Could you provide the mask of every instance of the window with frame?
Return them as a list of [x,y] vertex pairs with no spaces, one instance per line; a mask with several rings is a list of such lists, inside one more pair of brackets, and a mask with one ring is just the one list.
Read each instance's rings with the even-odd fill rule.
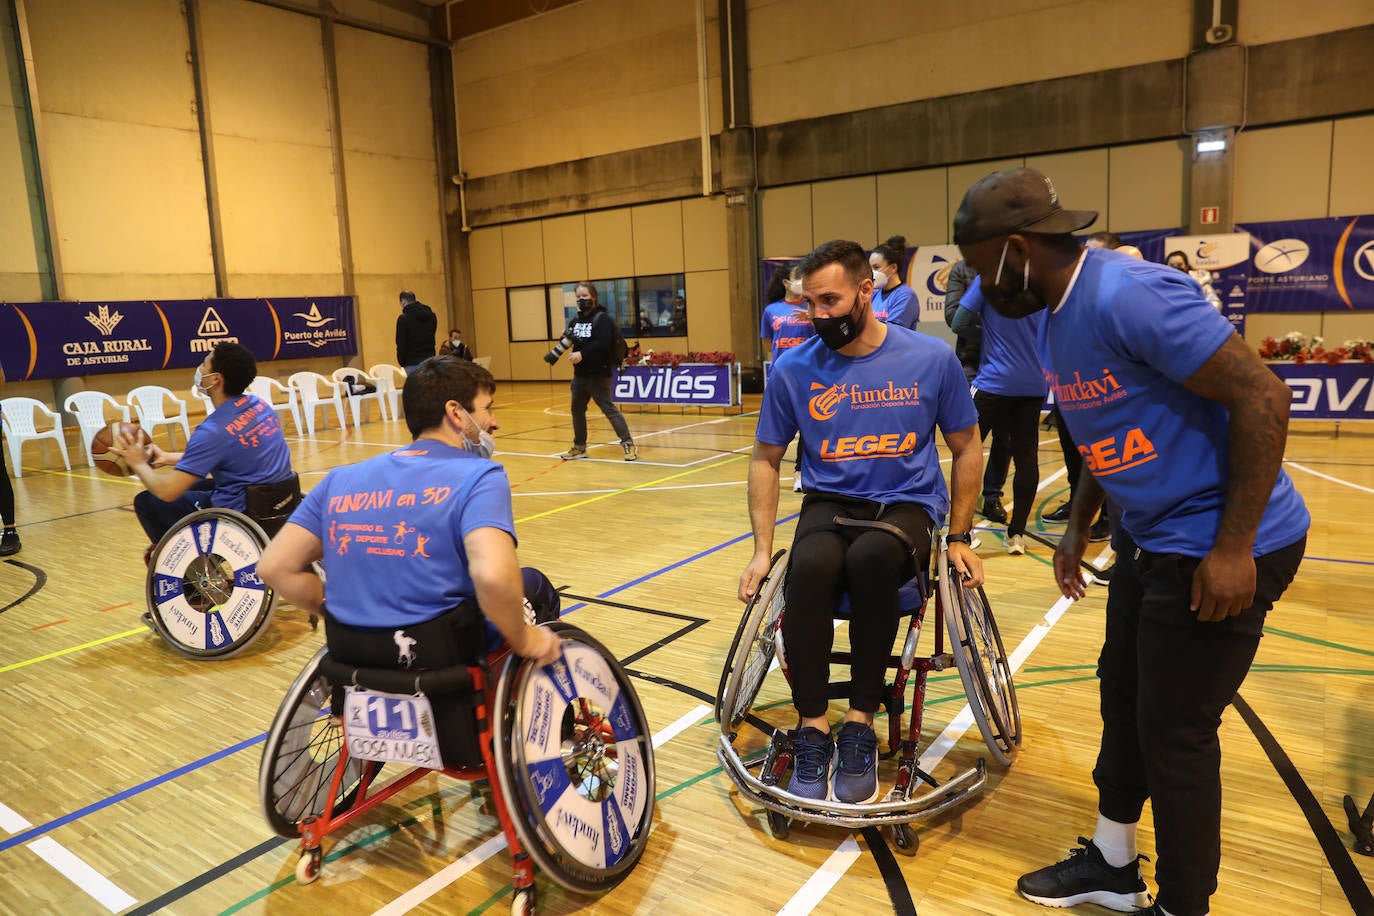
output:
[[[687,310],[684,273],[626,278],[616,278],[590,281],[597,291],[598,302],[617,323],[623,335],[632,340],[641,337],[685,337],[687,333]],[[557,340],[577,316],[576,290],[582,281],[571,281],[538,287],[507,288],[510,341]]]

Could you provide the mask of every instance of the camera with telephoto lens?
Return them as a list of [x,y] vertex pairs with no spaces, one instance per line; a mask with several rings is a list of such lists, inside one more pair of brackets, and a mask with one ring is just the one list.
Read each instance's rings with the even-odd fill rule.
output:
[[554,365],[562,355],[572,344],[572,340],[568,331],[566,330],[548,354],[543,355],[543,360],[550,365]]

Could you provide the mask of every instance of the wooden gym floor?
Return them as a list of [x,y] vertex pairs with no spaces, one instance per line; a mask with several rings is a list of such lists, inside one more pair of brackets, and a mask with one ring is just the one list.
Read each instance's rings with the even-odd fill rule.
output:
[[[504,384],[497,393],[500,455],[514,487],[522,563],[538,566],[567,591],[627,606],[565,600],[571,618],[628,663],[657,736],[657,821],[643,862],[622,885],[600,899],[580,898],[538,879],[542,913],[883,912],[911,903],[922,915],[1044,913],[1014,894],[1018,874],[1061,858],[1094,824],[1093,764],[1098,734],[1094,670],[1106,590],[1066,606],[1052,586],[1049,549],[1034,543],[1025,558],[1005,556],[995,527],[982,533],[989,596],[1009,652],[1026,654],[1016,675],[1026,742],[1010,770],[991,764],[988,791],[945,816],[917,823],[921,846],[915,858],[895,857],[842,829],[796,825],[787,842],[771,839],[761,812],[742,802],[717,765],[710,703],[742,608],[735,599],[736,580],[750,553],[744,484],[758,398],[736,412],[628,412],[642,460],[625,464],[604,419],[593,409],[591,461],[561,462],[554,456],[570,444],[566,385]],[[0,913],[478,913],[510,907],[510,870],[494,818],[479,813],[466,785],[431,776],[328,842],[323,877],[311,887],[294,883],[295,845],[273,837],[259,814],[257,772],[263,736],[287,687],[323,640],[294,608],[280,608],[269,632],[241,658],[198,663],[173,652],[143,627],[143,537],[129,507],[138,485],[86,470],[44,469],[32,444],[16,491],[24,552],[0,565],[0,728],[5,737],[0,789]],[[1287,466],[1315,516],[1304,567],[1270,620],[1256,664],[1224,726],[1224,858],[1214,914],[1370,912],[1374,859],[1352,855],[1340,798],[1350,792],[1362,808],[1374,790],[1374,627],[1368,596],[1374,589],[1374,430],[1309,426],[1290,435]],[[307,486],[335,464],[360,460],[409,440],[402,423],[369,423],[343,441],[332,423],[313,438],[292,438],[294,461]],[[964,706],[957,677],[946,671],[931,678],[923,742],[938,736]],[[1056,440],[1045,433],[1036,516],[1062,501],[1066,488]],[[976,730],[961,737],[935,771],[942,778],[987,755]],[[784,479],[778,544],[786,545],[799,501]],[[759,702],[786,697],[773,673]],[[1142,830],[1142,852],[1154,853],[1148,815]]]

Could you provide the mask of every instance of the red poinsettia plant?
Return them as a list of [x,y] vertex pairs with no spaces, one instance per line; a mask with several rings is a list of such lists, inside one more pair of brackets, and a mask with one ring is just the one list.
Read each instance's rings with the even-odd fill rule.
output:
[[1307,337],[1297,332],[1291,332],[1279,340],[1268,336],[1260,343],[1259,354],[1265,360],[1290,360],[1299,365],[1311,363],[1323,363],[1334,365],[1351,360],[1357,360],[1366,363],[1374,363],[1374,341],[1354,339],[1345,341],[1340,347],[1326,348],[1322,337]]
[[674,368],[683,363],[693,363],[715,365],[729,365],[735,361],[735,353],[728,351],[693,351],[683,354],[666,351],[645,350],[637,343],[630,347],[625,361],[627,366],[648,366],[655,367],[666,366]]

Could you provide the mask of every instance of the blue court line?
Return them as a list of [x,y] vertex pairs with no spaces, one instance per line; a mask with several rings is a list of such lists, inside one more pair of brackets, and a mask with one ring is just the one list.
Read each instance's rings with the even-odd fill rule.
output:
[[31,828],[0,842],[0,852],[28,842],[53,830],[136,795],[154,787],[264,741],[268,735],[264,733],[214,753],[92,804],[62,816],[45,824]]
[[[264,741],[268,735],[264,733],[184,765],[166,773],[43,824],[23,831],[0,842],[0,854],[17,845],[26,843],[51,831],[174,779]],[[605,598],[657,577],[752,537],[752,532],[737,537],[602,593],[598,597]],[[775,524],[779,525],[798,517],[798,512],[778,520]],[[565,610],[564,615],[588,605],[585,601]]]
[[[735,545],[753,537],[752,532],[739,536],[696,554],[597,595],[598,598],[606,598],[655,578],[710,555],[721,550]],[[780,518],[774,523],[776,527],[799,517],[799,512]],[[585,601],[574,605],[562,612],[562,617],[587,606]]]

